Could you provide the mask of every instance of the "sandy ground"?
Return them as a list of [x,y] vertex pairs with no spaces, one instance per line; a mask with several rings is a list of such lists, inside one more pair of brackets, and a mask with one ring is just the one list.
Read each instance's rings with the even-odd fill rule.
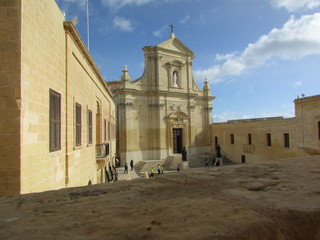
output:
[[116,183],[104,184],[10,197],[0,198],[0,239],[162,239],[166,240],[181,239],[282,239],[320,240],[320,157],[276,161],[263,164],[247,164],[213,168],[192,169],[173,173],[166,173],[152,179],[135,179],[131,181],[120,181]]

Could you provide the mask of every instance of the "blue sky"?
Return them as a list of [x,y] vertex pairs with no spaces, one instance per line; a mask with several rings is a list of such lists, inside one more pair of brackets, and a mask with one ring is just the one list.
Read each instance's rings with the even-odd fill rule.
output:
[[[196,57],[193,61],[194,78],[201,89],[204,79],[208,78],[211,88],[212,95],[217,97],[213,102],[213,122],[220,122],[235,119],[279,116],[294,117],[294,108],[293,101],[298,95],[303,94],[310,96],[320,94],[320,0],[88,0],[89,10],[90,35],[89,48],[91,54],[106,81],[120,80],[123,66],[127,64],[132,81],[141,76],[144,68],[143,64],[144,60],[142,48],[146,46],[154,46],[168,39],[170,34],[169,24],[175,24],[174,34],[188,47],[193,51]],[[86,10],[86,0],[55,0],[60,8],[66,15],[66,20],[71,20],[75,15],[80,20],[76,27],[87,45]]]

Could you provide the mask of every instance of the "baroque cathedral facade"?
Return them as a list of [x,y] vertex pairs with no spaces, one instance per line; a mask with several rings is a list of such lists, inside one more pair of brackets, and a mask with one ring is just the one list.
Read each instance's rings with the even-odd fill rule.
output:
[[117,153],[122,161],[159,160],[165,159],[170,156],[180,155],[184,146],[189,154],[196,154],[211,151],[210,125],[212,122],[212,101],[214,98],[210,93],[209,83],[205,81],[202,91],[195,83],[192,70],[192,60],[195,58],[193,52],[187,47],[172,33],[169,39],[155,46],[147,46],[143,48],[144,54],[144,63],[145,67],[143,75],[138,79],[131,81],[127,67],[124,67],[122,76],[120,81],[107,82],[113,93],[113,97],[117,110]]

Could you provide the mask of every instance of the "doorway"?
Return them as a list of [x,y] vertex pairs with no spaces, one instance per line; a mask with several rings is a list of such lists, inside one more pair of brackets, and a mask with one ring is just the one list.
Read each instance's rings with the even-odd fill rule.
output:
[[183,137],[182,139],[182,128],[173,128],[173,153],[182,153],[182,143],[183,145],[182,141]]
[[242,165],[244,163],[246,163],[246,159],[245,155],[241,155],[241,161]]

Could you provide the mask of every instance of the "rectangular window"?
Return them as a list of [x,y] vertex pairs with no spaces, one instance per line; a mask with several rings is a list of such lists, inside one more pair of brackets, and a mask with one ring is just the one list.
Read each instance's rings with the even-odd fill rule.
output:
[[81,136],[82,127],[81,110],[81,105],[77,103],[76,104],[76,146],[80,146],[82,145]]
[[88,110],[88,140],[89,144],[92,144],[93,140],[92,133],[93,135],[92,126],[92,111],[90,110]]
[[108,121],[108,141],[112,140],[111,139],[111,123],[112,122]]
[[248,134],[248,144],[251,145],[252,143],[252,139],[251,134]]
[[271,146],[271,135],[272,134],[268,133],[266,135],[267,146]]
[[49,148],[50,152],[56,151],[61,149],[61,94],[58,93],[50,89],[49,92],[50,96],[50,100],[49,113],[50,114],[49,119],[50,123],[49,138],[50,146]]
[[231,139],[231,144],[234,144],[234,134],[232,134],[230,135]]
[[105,118],[104,120],[104,141],[108,140],[107,139],[107,122]]
[[290,146],[289,137],[289,133],[284,133],[284,146],[285,148],[289,148]]

